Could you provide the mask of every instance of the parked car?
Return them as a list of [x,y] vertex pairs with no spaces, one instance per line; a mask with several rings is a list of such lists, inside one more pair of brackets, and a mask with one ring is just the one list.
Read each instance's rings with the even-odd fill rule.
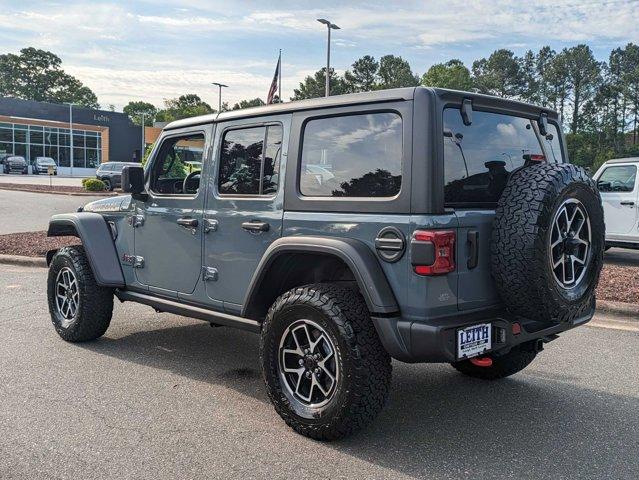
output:
[[639,164],[639,157],[613,159],[606,162],[598,169],[593,178],[596,180],[603,204],[606,229],[606,248],[615,247],[639,249],[639,189],[637,171]]
[[32,168],[32,173],[36,175],[41,174],[48,174],[49,170],[49,167],[53,167],[53,175],[57,175],[57,166],[53,158],[49,157],[37,157],[34,164]]
[[100,164],[96,172],[96,177],[105,183],[107,190],[111,191],[115,188],[121,188],[121,176],[122,170],[126,165],[135,166],[139,166],[139,163],[129,162],[108,162]]
[[[594,314],[595,291],[603,261],[604,235],[603,211],[597,186],[584,170],[569,164],[557,113],[544,108],[481,94],[418,87],[339,96],[240,110],[176,121],[165,127],[146,166],[125,166],[122,172],[123,190],[131,194],[89,203],[79,212],[52,216],[47,235],[78,235],[82,245],[49,252],[48,303],[54,328],[68,342],[92,341],[105,333],[112,318],[113,299],[142,303],[156,309],[260,333],[260,361],[267,393],[278,414],[297,432],[316,439],[331,440],[346,436],[372,421],[385,405],[391,383],[391,357],[404,362],[445,362],[469,377],[490,381],[515,374],[530,364],[549,342],[563,332],[588,322]],[[185,147],[203,169],[189,173],[181,165]],[[477,415],[471,400],[464,415]]]
[[28,168],[26,160],[23,156],[7,156],[4,161],[4,174],[15,173],[28,174]]

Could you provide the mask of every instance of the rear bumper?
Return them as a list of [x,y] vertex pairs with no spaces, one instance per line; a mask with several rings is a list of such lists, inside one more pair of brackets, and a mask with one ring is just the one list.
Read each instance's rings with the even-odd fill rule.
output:
[[[538,340],[549,341],[555,338],[558,334],[588,322],[594,316],[594,309],[586,315],[570,323],[561,323],[549,325],[543,325],[536,321],[509,315],[504,312],[486,312],[467,314],[428,320],[424,322],[408,321],[398,317],[376,317],[372,318],[383,345],[389,354],[397,360],[409,363],[436,363],[457,361],[456,352],[456,333],[459,328],[490,322],[493,328],[493,345],[489,353],[496,355],[505,354],[517,345]],[[521,325],[521,333],[515,335],[512,331],[512,325],[515,321]]]

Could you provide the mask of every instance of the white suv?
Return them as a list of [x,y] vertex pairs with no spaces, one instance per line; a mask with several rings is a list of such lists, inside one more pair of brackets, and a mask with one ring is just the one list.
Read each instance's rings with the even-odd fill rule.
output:
[[606,230],[606,247],[639,248],[639,189],[637,171],[639,164],[639,156],[631,158],[613,159],[606,162],[601,166],[594,176],[601,195],[604,211]]

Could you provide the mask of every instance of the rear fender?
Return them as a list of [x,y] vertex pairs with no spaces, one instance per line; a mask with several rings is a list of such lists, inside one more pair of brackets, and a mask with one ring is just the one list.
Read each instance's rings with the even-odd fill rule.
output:
[[342,261],[351,271],[371,313],[384,314],[397,313],[399,309],[391,288],[383,271],[375,255],[367,245],[359,240],[346,238],[303,236],[281,238],[273,242],[265,252],[253,276],[246,295],[242,312],[243,316],[254,316],[254,310],[255,304],[258,300],[262,283],[270,268],[280,256],[292,253],[317,253],[335,257]]

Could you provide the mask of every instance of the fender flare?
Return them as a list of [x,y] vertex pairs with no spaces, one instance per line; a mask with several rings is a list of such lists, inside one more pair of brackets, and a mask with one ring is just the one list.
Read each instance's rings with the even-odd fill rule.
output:
[[[121,266],[109,226],[103,216],[97,213],[89,212],[79,212],[77,213],[59,214],[55,215],[50,219],[47,236],[75,236],[80,238],[86,253],[97,284],[106,287],[124,287],[125,283]],[[49,254],[46,259],[49,260]]]
[[242,316],[246,316],[258,296],[261,284],[269,269],[277,258],[288,253],[319,253],[334,256],[343,261],[352,272],[370,312],[380,314],[390,314],[398,312],[399,308],[391,288],[376,256],[364,242],[355,239],[312,236],[281,237],[270,245],[265,252],[252,278],[243,303]]

